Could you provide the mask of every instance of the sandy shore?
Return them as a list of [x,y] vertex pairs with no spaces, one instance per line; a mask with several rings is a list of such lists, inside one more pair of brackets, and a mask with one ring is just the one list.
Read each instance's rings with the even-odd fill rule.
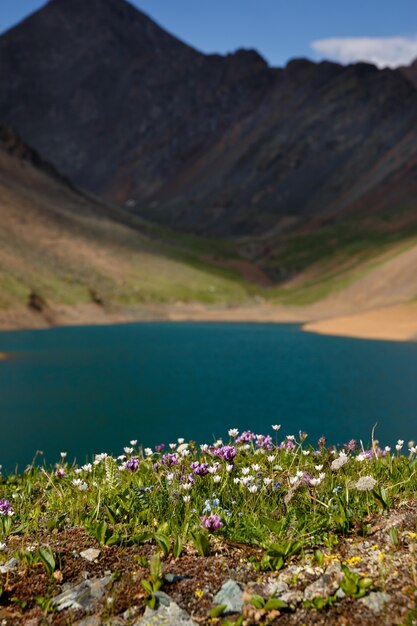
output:
[[[169,321],[275,323],[301,323],[305,331],[328,335],[397,341],[417,340],[417,304],[386,307],[354,314],[347,310],[344,315],[336,306],[333,311],[331,306],[294,307],[275,306],[267,303],[233,307],[207,307],[199,304],[145,307],[122,310],[106,310],[99,306],[90,304],[74,307],[60,307],[39,313],[28,309],[0,311],[0,330],[31,329],[65,326],[111,324],[141,321]],[[7,357],[0,352],[0,360]]]
[[417,340],[417,304],[376,309],[358,314],[311,322],[304,325],[303,330],[328,335],[370,339],[375,339],[397,341],[404,341]]

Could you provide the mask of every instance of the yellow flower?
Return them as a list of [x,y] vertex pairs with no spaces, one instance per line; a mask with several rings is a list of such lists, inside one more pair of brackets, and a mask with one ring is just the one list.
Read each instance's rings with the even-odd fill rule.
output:
[[385,558],[385,554],[384,553],[380,551],[378,554],[378,561],[382,563],[383,562]]
[[347,562],[349,566],[350,565],[354,565],[362,561],[362,559],[360,556],[356,555],[349,558]]
[[199,599],[201,599],[204,595],[204,591],[201,589],[197,588],[195,591],[195,596]]
[[416,539],[417,538],[417,534],[414,532],[410,532],[408,533],[410,538],[412,539]]
[[374,551],[378,549],[379,548],[378,544],[374,544],[370,549]]

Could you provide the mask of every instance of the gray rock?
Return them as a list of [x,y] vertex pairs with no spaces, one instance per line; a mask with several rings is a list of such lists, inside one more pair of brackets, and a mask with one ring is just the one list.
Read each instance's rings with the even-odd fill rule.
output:
[[274,579],[270,579],[266,584],[264,588],[264,591],[263,595],[267,597],[271,596],[280,597],[289,591],[289,587],[287,583],[281,580]]
[[302,592],[297,590],[289,590],[279,596],[279,599],[286,603],[290,608],[295,609],[298,604],[303,601],[304,596]]
[[95,562],[98,558],[100,555],[100,550],[94,548],[90,548],[86,550],[85,550],[80,553],[80,556],[90,562]]
[[90,611],[94,609],[97,603],[105,594],[105,587],[111,578],[107,577],[102,579],[96,579],[86,580],[79,584],[66,589],[65,591],[53,599],[53,606],[58,611],[62,611],[66,609]]
[[137,615],[139,611],[139,607],[135,606],[133,606],[129,608],[122,614],[122,618],[126,621],[133,619]]
[[307,600],[312,600],[317,597],[327,598],[328,597],[335,594],[343,577],[343,573],[341,569],[340,563],[334,563],[328,567],[320,578],[306,587],[304,591],[304,598]]
[[190,576],[184,575],[178,575],[174,573],[169,573],[164,576],[166,582],[170,584],[191,578]]
[[18,559],[14,558],[9,559],[4,565],[0,566],[0,572],[1,574],[5,574],[16,569],[19,564],[19,563]]
[[235,613],[240,613],[243,609],[243,596],[241,586],[235,581],[229,578],[222,586],[220,590],[213,599],[213,603],[216,605],[226,605],[224,612],[224,614]]
[[196,622],[191,619],[187,612],[182,609],[168,596],[163,592],[157,592],[156,595],[158,599],[159,605],[157,609],[152,611],[148,606],[143,617],[134,623],[134,626],[198,626]]
[[102,625],[102,621],[100,617],[98,616],[89,616],[77,622],[73,625],[76,626],[100,626]]
[[376,614],[383,612],[385,605],[390,599],[390,595],[384,592],[371,592],[370,594],[360,599],[360,601],[372,611]]

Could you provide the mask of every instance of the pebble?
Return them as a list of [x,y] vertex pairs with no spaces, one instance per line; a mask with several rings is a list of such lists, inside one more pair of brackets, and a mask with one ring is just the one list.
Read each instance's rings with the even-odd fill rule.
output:
[[340,582],[343,578],[343,574],[341,568],[340,563],[334,563],[327,567],[324,573],[319,579],[307,586],[304,592],[304,598],[307,600],[312,600],[317,597],[326,598],[336,593],[339,587]]
[[1,574],[5,574],[16,569],[19,563],[18,559],[14,558],[10,558],[5,564],[5,565],[0,566],[0,572]]
[[103,598],[105,594],[105,587],[108,583],[110,579],[108,576],[102,579],[96,579],[86,580],[79,584],[66,589],[65,591],[53,599],[53,606],[58,611],[62,611],[66,609],[90,611],[94,609],[97,601]]
[[214,596],[213,603],[216,605],[225,605],[224,614],[239,613],[243,610],[243,598],[242,589],[236,581],[229,579],[222,586],[219,592]]
[[386,604],[390,599],[390,595],[384,592],[371,592],[370,594],[360,599],[360,602],[366,606],[372,611],[377,614],[381,613],[384,609]]
[[85,550],[80,553],[80,556],[90,562],[95,562],[98,558],[100,555],[100,550],[94,548],[90,548],[86,550]]
[[163,592],[158,592],[154,595],[158,598],[159,605],[157,609],[152,611],[148,606],[142,618],[135,622],[133,626],[197,626],[197,622],[193,621],[186,611],[180,608],[168,595]]

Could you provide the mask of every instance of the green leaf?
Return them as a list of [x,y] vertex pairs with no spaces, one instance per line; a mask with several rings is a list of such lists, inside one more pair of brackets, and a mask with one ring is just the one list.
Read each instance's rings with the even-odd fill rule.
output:
[[226,604],[222,604],[213,608],[210,610],[209,615],[212,618],[216,618],[221,616],[224,612],[227,606]]
[[151,595],[153,594],[153,588],[151,584],[147,579],[143,579],[142,581],[141,579],[141,584],[145,591]]
[[97,540],[100,544],[105,544],[106,540],[107,530],[108,532],[108,527],[107,523],[104,521],[97,525],[95,532],[95,536]]
[[263,609],[265,606],[265,601],[263,597],[259,595],[255,594],[254,593],[251,597],[250,602],[252,604],[257,608],[259,609]]
[[169,538],[165,535],[161,533],[156,533],[154,536],[155,541],[157,542],[163,553],[165,558],[169,555],[170,549],[170,542]]
[[56,564],[54,556],[52,552],[49,548],[39,548],[38,555],[40,559],[44,565],[50,577],[53,574]]
[[267,611],[284,609],[288,608],[288,604],[281,600],[277,598],[271,598],[269,599],[268,599],[263,608]]
[[175,539],[174,545],[173,548],[173,554],[174,558],[179,558],[181,555],[183,547],[183,543],[182,539],[180,535],[177,535]]

